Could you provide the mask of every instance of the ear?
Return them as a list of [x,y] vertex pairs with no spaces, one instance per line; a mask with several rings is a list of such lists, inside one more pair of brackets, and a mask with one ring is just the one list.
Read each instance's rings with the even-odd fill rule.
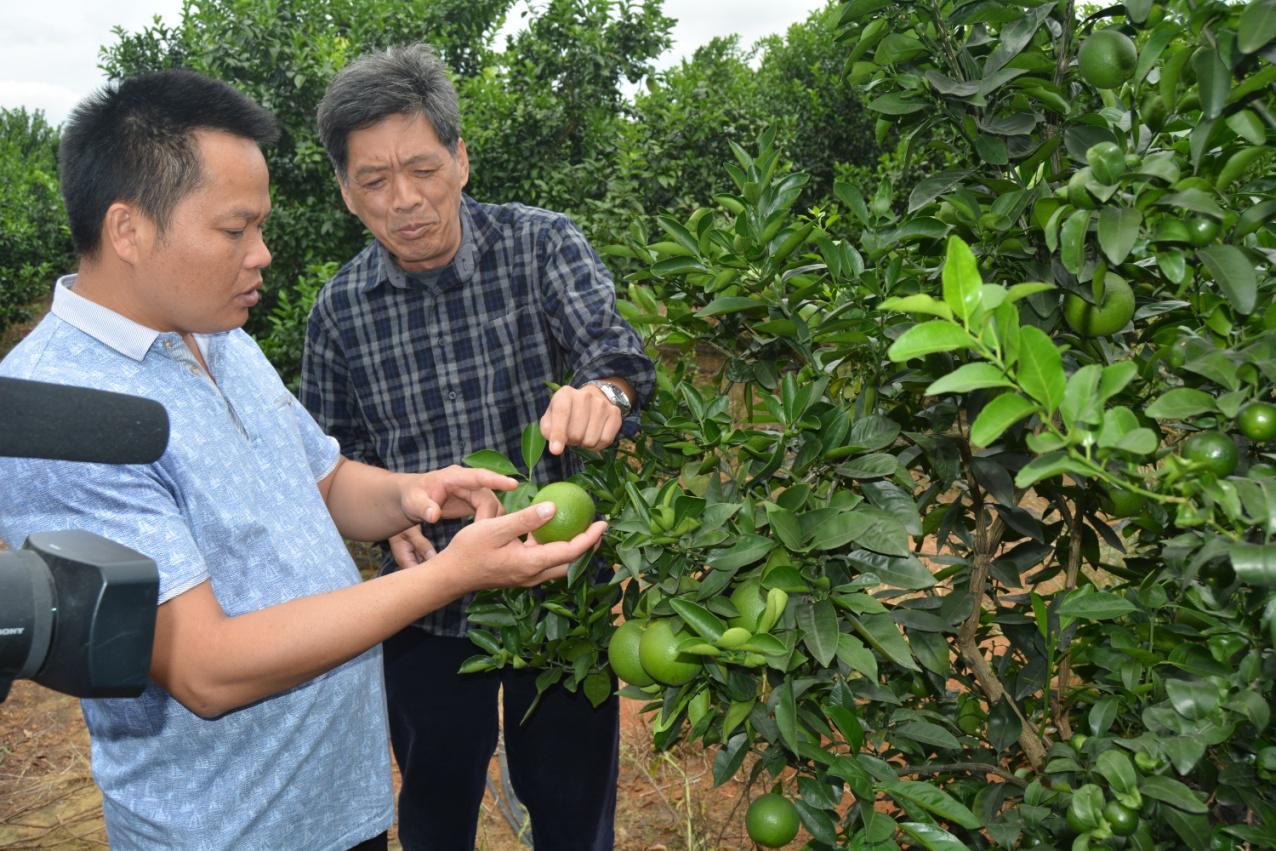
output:
[[468,156],[464,140],[459,138],[457,142],[457,148],[455,158],[459,168],[461,180],[461,187],[463,188],[468,184],[469,174],[469,167]]
[[114,202],[108,209],[103,220],[101,240],[102,247],[110,250],[123,261],[131,265],[135,265],[143,259],[144,251],[153,239],[155,229],[153,223],[133,205],[123,202]]

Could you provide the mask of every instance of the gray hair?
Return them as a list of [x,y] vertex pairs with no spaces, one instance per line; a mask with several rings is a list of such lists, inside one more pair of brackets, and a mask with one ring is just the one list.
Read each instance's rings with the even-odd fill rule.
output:
[[393,115],[422,115],[429,121],[440,141],[455,156],[460,135],[460,114],[457,94],[444,64],[430,46],[423,44],[392,47],[382,52],[364,55],[340,71],[329,86],[318,108],[317,118],[320,137],[341,180],[347,180],[348,138],[350,133],[373,125]]

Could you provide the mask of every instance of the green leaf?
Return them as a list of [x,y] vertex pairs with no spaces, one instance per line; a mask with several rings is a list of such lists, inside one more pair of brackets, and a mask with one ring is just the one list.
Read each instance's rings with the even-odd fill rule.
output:
[[659,277],[679,276],[697,272],[708,272],[707,268],[697,258],[682,256],[677,256],[658,261],[651,266],[652,273]]
[[1085,257],[1085,239],[1093,211],[1082,209],[1074,211],[1064,222],[1060,232],[1060,258],[1065,268],[1074,275],[1079,274],[1084,263]]
[[899,827],[921,846],[929,851],[971,851],[968,846],[950,833],[935,825],[918,822],[900,822]]
[[1276,587],[1276,545],[1266,544],[1232,543],[1229,550],[1232,565],[1238,578],[1247,585],[1256,585],[1264,587]]
[[903,362],[913,358],[934,353],[973,348],[974,340],[966,330],[950,322],[939,320],[933,320],[915,325],[903,333],[888,349],[887,355],[893,362]]
[[1115,619],[1136,610],[1136,606],[1123,597],[1111,592],[1098,591],[1088,586],[1082,589],[1071,591],[1060,605],[1058,611],[1059,615],[1077,619],[1095,621]]
[[1240,17],[1237,28],[1237,45],[1244,54],[1253,53],[1265,46],[1276,36],[1276,0],[1251,0]]
[[518,477],[520,473],[510,460],[502,453],[489,449],[482,449],[463,457],[462,463],[467,466],[487,470],[511,477]]
[[1216,412],[1217,408],[1214,398],[1202,391],[1192,388],[1177,388],[1163,394],[1146,408],[1147,415],[1156,419],[1187,419],[1198,414]]
[[942,286],[944,299],[953,312],[954,316],[964,325],[969,327],[972,316],[980,307],[983,283],[978,267],[978,263],[969,246],[957,236],[952,236],[948,239],[946,260],[942,272]]
[[1099,213],[1098,230],[1098,241],[1101,249],[1114,266],[1124,262],[1137,240],[1142,222],[1142,213],[1136,208],[1126,208],[1106,207]]
[[970,439],[975,446],[986,447],[993,443],[1012,425],[1027,416],[1036,412],[1037,406],[1017,393],[1009,391],[1000,395],[984,406],[971,426]]
[[1235,310],[1244,315],[1252,313],[1256,305],[1257,291],[1257,281],[1254,265],[1242,250],[1232,245],[1213,245],[1200,249],[1197,253],[1221,288]]
[[1099,755],[1096,764],[1096,769],[1108,782],[1110,788],[1117,792],[1128,793],[1133,791],[1137,788],[1138,776],[1129,757],[1124,751],[1110,748]]
[[894,726],[891,731],[892,735],[912,740],[936,748],[948,750],[961,750],[961,745],[954,735],[946,729],[933,723],[922,721],[910,721]]
[[1161,801],[1186,812],[1196,814],[1204,814],[1208,812],[1208,808],[1191,789],[1181,782],[1168,777],[1157,775],[1150,775],[1142,778],[1138,789],[1144,796]]
[[713,569],[733,572],[741,567],[754,563],[766,555],[776,547],[776,542],[770,538],[756,535],[745,535],[725,550],[718,550],[708,557],[708,563]]
[[694,315],[701,318],[738,312],[767,307],[768,301],[756,298],[733,296],[724,296],[716,298],[703,308],[696,312]]
[[924,781],[887,781],[879,784],[879,789],[887,795],[904,804],[918,806],[941,818],[968,829],[977,829],[983,826],[981,820],[966,806],[943,790]]
[[1171,703],[1179,714],[1192,721],[1200,721],[1215,711],[1220,706],[1220,699],[1217,689],[1212,683],[1174,679],[1165,681],[1166,693]]
[[920,671],[919,667],[913,659],[910,649],[894,619],[888,614],[875,614],[867,613],[857,616],[847,616],[848,621],[868,644],[895,664],[911,671]]
[[1037,293],[1050,291],[1055,289],[1055,285],[1049,283],[1039,282],[1025,282],[1011,286],[1007,294],[1007,300],[1013,302],[1021,300]]
[[878,306],[878,310],[885,311],[895,311],[907,313],[918,313],[936,316],[942,319],[951,320],[953,315],[950,307],[943,302],[936,299],[929,295],[920,293],[908,296],[888,298]]
[[670,605],[682,620],[697,633],[704,638],[711,642],[717,642],[728,627],[723,621],[707,609],[689,600],[679,597],[674,597],[669,600]]
[[988,732],[990,742],[997,751],[1003,751],[1016,741],[1022,732],[1022,721],[1004,693],[999,699],[990,706],[988,718]]
[[924,395],[939,395],[945,393],[965,393],[973,390],[994,387],[1011,387],[1012,383],[999,368],[983,361],[964,365],[945,376],[935,381],[924,391]]
[[594,671],[585,678],[583,685],[583,691],[593,707],[598,708],[610,697],[612,690],[611,678],[605,671]]
[[923,99],[913,99],[907,98],[897,93],[889,93],[876,98],[868,103],[867,107],[871,110],[889,115],[905,115],[920,111],[929,107],[931,102]]
[[1058,409],[1063,397],[1066,381],[1060,352],[1046,333],[1035,326],[1024,326],[1021,331],[1020,346],[1020,357],[1017,377],[1023,390],[1042,405],[1048,415]]
[[796,753],[799,747],[798,718],[796,703],[792,680],[786,680],[776,689],[775,712],[776,723],[782,739],[791,751]]
[[1099,403],[1102,405],[1122,391],[1137,375],[1139,366],[1133,361],[1127,360],[1109,364],[1103,367],[1098,390]]
[[521,437],[521,450],[523,459],[529,474],[541,458],[546,445],[546,441],[540,429],[539,423],[529,423],[523,430]]
[[1015,486],[1021,488],[1026,488],[1040,481],[1067,473],[1071,473],[1083,478],[1088,472],[1087,468],[1067,455],[1066,451],[1058,450],[1038,457],[1022,468],[1015,477]]
[[1075,372],[1068,378],[1060,408],[1060,414],[1068,428],[1072,429],[1081,424],[1088,425],[1096,425],[1102,422],[1102,401],[1097,393],[1103,369],[1096,364],[1087,364]]
[[833,604],[827,598],[798,606],[796,614],[797,623],[802,632],[803,641],[821,667],[827,668],[837,653],[839,636],[839,627],[837,615]]
[[1232,77],[1218,50],[1202,50],[1195,55],[1194,62],[1203,117],[1208,120],[1216,119],[1221,114],[1230,94]]

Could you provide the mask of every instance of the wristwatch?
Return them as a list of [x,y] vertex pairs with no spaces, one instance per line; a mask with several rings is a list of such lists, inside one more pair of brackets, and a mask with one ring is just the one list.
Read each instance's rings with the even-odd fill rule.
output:
[[623,417],[628,416],[632,410],[632,406],[624,390],[615,383],[597,379],[585,382],[586,386],[592,385],[598,387],[606,398],[613,404],[619,408]]

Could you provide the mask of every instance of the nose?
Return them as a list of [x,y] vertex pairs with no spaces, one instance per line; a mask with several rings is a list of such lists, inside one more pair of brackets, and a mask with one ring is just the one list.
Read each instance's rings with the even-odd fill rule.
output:
[[417,183],[410,174],[400,172],[395,174],[392,184],[393,193],[392,200],[393,207],[396,212],[403,212],[411,210],[419,206],[421,202],[421,195]]
[[259,228],[255,230],[256,238],[245,258],[246,267],[252,269],[260,269],[268,267],[272,261],[272,255]]

